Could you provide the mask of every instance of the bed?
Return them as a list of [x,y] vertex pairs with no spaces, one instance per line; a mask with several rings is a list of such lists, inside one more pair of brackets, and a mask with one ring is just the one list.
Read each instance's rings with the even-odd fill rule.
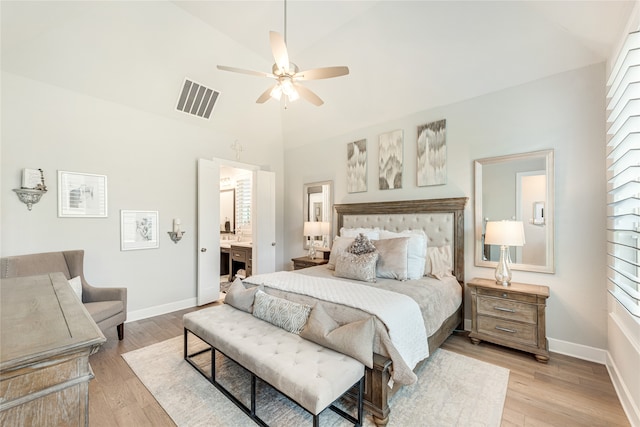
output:
[[[344,234],[360,229],[379,230],[396,233],[406,230],[422,230],[426,236],[427,246],[433,250],[450,248],[450,277],[431,278],[422,277],[404,281],[378,278],[374,284],[348,279],[335,279],[336,272],[324,265],[291,272],[281,272],[250,277],[245,281],[262,287],[275,296],[310,305],[319,299],[336,322],[343,324],[373,313],[376,320],[376,331],[373,349],[373,365],[365,371],[365,408],[372,414],[377,425],[387,425],[390,411],[389,399],[399,388],[415,381],[416,377],[413,371],[457,328],[463,329],[464,237],[464,208],[468,198],[438,199],[333,205],[337,214],[337,231],[343,230]],[[360,307],[361,300],[385,301],[394,294],[400,304],[408,300],[420,309],[418,321],[412,308],[396,313],[387,307],[394,307],[395,300],[386,304],[378,303],[379,307]],[[427,352],[416,354],[416,348],[408,348],[406,341],[415,341],[408,331],[423,328],[425,344],[417,340],[413,345],[421,351],[425,346]],[[343,296],[333,293],[339,287],[351,290]],[[353,305],[345,303],[342,298],[357,300]],[[328,264],[335,270],[335,259]]]

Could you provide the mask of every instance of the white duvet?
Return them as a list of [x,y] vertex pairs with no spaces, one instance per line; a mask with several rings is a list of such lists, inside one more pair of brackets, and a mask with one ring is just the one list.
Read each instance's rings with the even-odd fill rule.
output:
[[306,295],[319,299],[355,308],[369,313],[377,317],[386,327],[393,346],[409,369],[412,370],[418,363],[429,355],[428,338],[420,308],[414,299],[406,295],[361,284],[322,277],[299,274],[292,272],[277,272],[248,277],[247,282],[289,292]]

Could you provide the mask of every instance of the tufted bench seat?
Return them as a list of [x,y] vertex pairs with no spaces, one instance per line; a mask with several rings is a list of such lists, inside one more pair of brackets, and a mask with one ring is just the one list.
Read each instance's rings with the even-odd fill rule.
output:
[[[318,414],[328,407],[358,426],[362,419],[362,404],[364,365],[357,360],[319,345],[255,317],[253,315],[224,304],[184,315],[184,358],[237,405],[259,424],[266,425],[255,413],[255,376],[272,386],[309,412],[314,416],[314,426],[318,426]],[[251,408],[247,408],[235,398],[215,380],[215,367],[212,362],[211,378],[191,358],[210,350],[214,361],[216,349],[252,373],[252,391]],[[333,402],[354,386],[359,384],[358,415],[357,419],[333,406]],[[188,350],[188,333],[193,334],[213,348],[190,354]]]

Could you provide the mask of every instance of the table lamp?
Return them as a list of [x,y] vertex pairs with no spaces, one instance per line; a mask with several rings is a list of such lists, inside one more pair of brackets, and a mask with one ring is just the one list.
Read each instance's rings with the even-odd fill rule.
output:
[[316,221],[312,222],[306,221],[304,224],[303,232],[304,236],[309,237],[309,249],[308,256],[310,259],[314,259],[316,254],[315,245],[315,237],[322,235],[322,223]]
[[485,244],[490,245],[500,245],[500,258],[495,273],[496,283],[509,287],[512,276],[509,265],[510,263],[509,246],[522,246],[526,243],[522,221],[504,221],[489,221],[486,223],[485,238]]

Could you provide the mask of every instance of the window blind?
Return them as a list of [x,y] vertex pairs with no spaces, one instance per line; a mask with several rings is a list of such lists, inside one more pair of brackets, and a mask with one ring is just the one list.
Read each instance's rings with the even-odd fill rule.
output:
[[634,32],[629,35],[622,48],[611,71],[607,84],[607,188],[607,235],[608,291],[633,315],[640,318],[640,83],[640,32]]
[[251,175],[245,175],[247,176],[236,178],[236,229],[245,229],[250,228],[251,221],[252,180]]

